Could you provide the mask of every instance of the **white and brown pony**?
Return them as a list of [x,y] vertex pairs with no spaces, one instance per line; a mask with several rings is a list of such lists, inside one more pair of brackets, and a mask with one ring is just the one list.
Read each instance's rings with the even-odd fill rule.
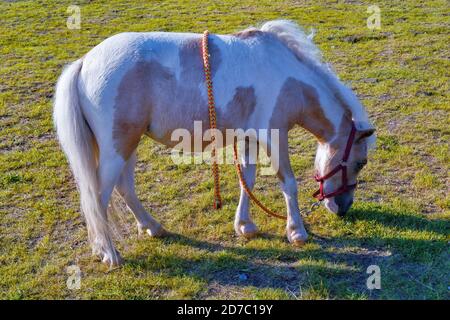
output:
[[[202,34],[152,32],[148,33],[122,33],[107,39],[65,69],[57,84],[54,106],[54,119],[59,140],[71,166],[80,193],[81,203],[94,253],[100,255],[104,262],[114,266],[120,264],[121,259],[113,244],[106,211],[114,188],[121,195],[136,219],[138,228],[152,236],[162,236],[165,230],[144,208],[136,195],[134,187],[134,169],[136,162],[136,149],[142,136],[146,135],[167,146],[174,146],[177,142],[171,140],[171,133],[178,128],[193,130],[194,121],[202,121],[205,129],[209,127],[207,98],[201,54]],[[357,129],[347,161],[347,181],[355,184],[358,172],[367,161],[367,152],[374,130],[362,105],[352,91],[342,84],[330,69],[320,60],[320,53],[314,44],[296,24],[288,21],[270,21],[258,29],[253,28],[231,35],[211,35],[208,40],[219,131],[229,128],[279,129],[279,163],[277,173],[287,205],[287,239],[294,244],[304,244],[307,236],[299,211],[296,180],[291,169],[288,152],[288,132],[296,123],[312,133],[319,141],[315,165],[318,175],[325,175],[340,163],[353,123]],[[258,231],[250,216],[248,196],[242,188],[234,224],[237,235],[252,238]],[[326,208],[335,213],[346,213],[353,201],[353,188],[324,200]],[[254,186],[256,166],[243,156],[243,174],[250,189]],[[323,182],[323,192],[330,193],[341,187],[341,172]],[[272,142],[266,141],[269,148]]]

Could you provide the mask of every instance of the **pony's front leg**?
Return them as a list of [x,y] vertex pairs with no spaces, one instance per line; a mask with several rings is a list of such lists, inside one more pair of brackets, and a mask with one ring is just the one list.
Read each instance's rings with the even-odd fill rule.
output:
[[[236,212],[234,225],[235,231],[238,236],[242,236],[248,239],[255,237],[258,233],[258,229],[251,219],[249,212],[249,198],[243,187],[241,183],[240,184],[241,191],[240,196],[240,200]],[[252,190],[254,186],[256,173],[256,161],[250,161],[251,155],[250,156],[247,147],[244,154],[240,155],[241,161],[241,167],[244,178],[248,188]]]
[[288,150],[288,146],[287,133],[285,134],[280,134],[279,157],[279,167],[277,173],[278,178],[280,179],[281,187],[286,202],[287,210],[287,223],[286,227],[287,237],[290,243],[297,246],[303,245],[307,239],[308,236],[301,217],[298,202],[298,193],[296,180],[290,164]]

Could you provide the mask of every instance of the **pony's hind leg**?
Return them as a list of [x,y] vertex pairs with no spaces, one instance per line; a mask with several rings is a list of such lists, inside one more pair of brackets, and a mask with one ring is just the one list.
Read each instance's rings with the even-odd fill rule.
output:
[[[242,236],[249,239],[254,237],[258,234],[258,229],[251,219],[249,211],[249,197],[240,183],[241,191],[240,196],[240,200],[236,212],[234,225],[235,231],[238,236]],[[245,154],[240,154],[242,172],[246,183],[249,189],[252,190],[254,186],[256,174],[256,162],[254,158],[249,153],[249,149],[246,145]]]
[[[107,210],[109,202],[110,201],[113,189],[119,177],[125,162],[118,154],[108,148],[100,148],[99,153],[100,153],[98,169],[99,189],[100,205],[106,219],[108,219],[107,214]],[[103,262],[111,266],[119,266],[122,262],[122,258],[112,243],[112,239],[108,235],[109,245],[101,248],[99,252],[94,252],[101,257]],[[111,230],[102,231],[107,234],[111,234]]]
[[166,232],[159,222],[154,219],[143,207],[135,192],[134,175],[134,170],[136,163],[136,153],[134,152],[127,161],[124,167],[116,186],[118,192],[124,200],[127,206],[134,216],[137,222],[139,233],[144,231],[151,236],[156,237],[164,236]]

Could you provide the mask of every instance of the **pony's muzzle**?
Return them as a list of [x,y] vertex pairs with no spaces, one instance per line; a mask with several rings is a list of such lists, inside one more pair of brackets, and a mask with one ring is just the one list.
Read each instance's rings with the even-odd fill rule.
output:
[[353,203],[353,193],[351,192],[345,192],[334,197],[334,201],[337,206],[337,214],[341,216],[344,216],[348,211]]

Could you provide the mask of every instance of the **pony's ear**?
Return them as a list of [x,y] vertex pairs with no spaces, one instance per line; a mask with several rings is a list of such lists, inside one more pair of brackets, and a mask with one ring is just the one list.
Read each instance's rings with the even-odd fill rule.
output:
[[363,131],[358,131],[358,133],[357,142],[362,140],[363,139],[367,138],[373,135],[376,130],[375,128],[371,128]]
[[370,124],[366,122],[355,122],[355,126],[357,130],[356,142],[358,142],[373,135],[376,129]]

